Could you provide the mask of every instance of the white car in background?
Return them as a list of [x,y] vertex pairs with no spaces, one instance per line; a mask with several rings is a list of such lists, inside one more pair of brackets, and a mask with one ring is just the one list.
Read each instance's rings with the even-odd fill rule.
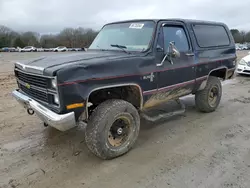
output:
[[31,46],[27,46],[18,50],[20,51],[18,52],[36,52],[37,50],[35,47]]
[[68,51],[67,47],[63,46],[58,46],[56,49],[55,47],[53,51],[56,52],[63,52]]
[[237,66],[236,72],[239,74],[245,74],[250,75],[250,53],[249,51],[249,55],[246,56],[242,58],[239,62]]
[[37,48],[37,52],[44,52],[44,49],[42,48]]

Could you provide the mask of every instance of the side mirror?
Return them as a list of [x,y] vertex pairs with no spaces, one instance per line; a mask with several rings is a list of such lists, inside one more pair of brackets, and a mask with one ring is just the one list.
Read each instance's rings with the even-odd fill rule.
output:
[[169,54],[167,55],[172,58],[176,58],[180,57],[180,53],[176,47],[175,44],[175,42],[171,42],[170,41],[169,46],[166,52],[165,51],[165,55]]
[[180,57],[180,53],[176,47],[175,46],[175,42],[173,41],[174,42],[170,42],[168,48],[166,49],[164,49],[164,54],[165,54],[163,59],[162,59],[161,63],[157,64],[157,66],[162,66],[165,60],[168,59],[168,60],[172,65],[173,63],[172,58],[176,58]]

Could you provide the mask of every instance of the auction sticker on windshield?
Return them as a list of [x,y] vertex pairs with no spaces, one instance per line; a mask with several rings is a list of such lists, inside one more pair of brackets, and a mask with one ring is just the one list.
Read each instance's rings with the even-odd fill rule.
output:
[[132,23],[129,27],[129,28],[136,29],[142,29],[144,25],[143,23]]

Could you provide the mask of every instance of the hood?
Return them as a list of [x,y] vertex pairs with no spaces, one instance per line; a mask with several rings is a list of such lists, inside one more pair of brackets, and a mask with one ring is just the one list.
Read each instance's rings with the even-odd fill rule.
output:
[[244,61],[249,62],[250,62],[250,54],[242,58]]
[[89,51],[85,52],[79,52],[63,54],[58,54],[45,57],[41,57],[34,59],[26,61],[16,63],[15,66],[27,72],[38,74],[44,74],[44,72],[48,69],[53,68],[53,70],[56,70],[72,64],[72,65],[77,64],[88,64],[92,63],[108,61],[108,60],[116,58],[127,58],[136,56],[131,54],[127,54],[123,52],[113,51]]

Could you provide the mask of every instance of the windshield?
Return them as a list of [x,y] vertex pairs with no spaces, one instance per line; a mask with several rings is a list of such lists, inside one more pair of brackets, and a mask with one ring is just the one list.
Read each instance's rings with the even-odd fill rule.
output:
[[123,46],[128,51],[141,51],[146,50],[149,46],[153,33],[155,25],[155,23],[151,21],[145,21],[141,22],[133,22],[121,23],[106,25],[99,33],[93,42],[90,46],[89,49],[98,49],[113,50],[117,50],[117,47],[115,45]]
[[58,49],[66,48],[64,46],[59,46]]

